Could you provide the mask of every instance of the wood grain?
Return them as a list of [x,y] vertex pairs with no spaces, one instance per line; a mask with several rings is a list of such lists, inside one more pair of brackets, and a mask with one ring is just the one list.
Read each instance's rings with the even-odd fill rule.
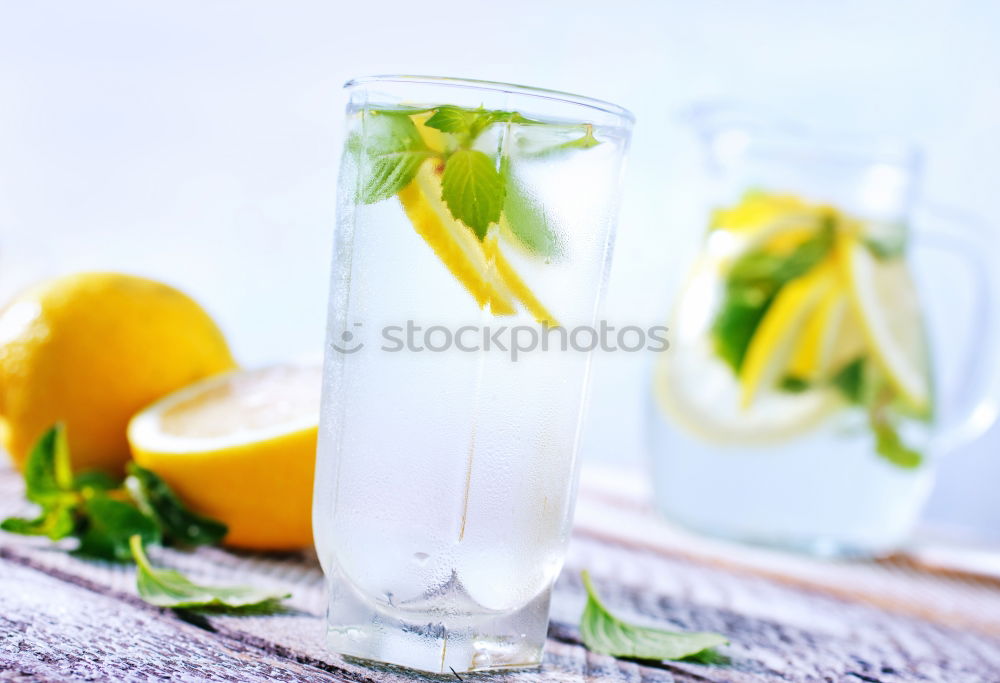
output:
[[[539,671],[476,675],[472,679],[521,683],[548,681],[742,682],[747,681],[920,681],[950,683],[1000,682],[1000,640],[991,626],[1000,591],[988,582],[875,563],[850,566],[848,575],[831,565],[829,584],[822,581],[821,563],[805,581],[775,569],[762,571],[753,557],[735,552],[725,563],[710,552],[670,545],[641,507],[620,506],[617,519],[594,506],[610,503],[581,498],[581,523],[554,594],[552,620],[544,665]],[[311,553],[271,556],[209,548],[190,553],[166,549],[153,552],[154,562],[187,571],[196,581],[252,583],[293,592],[288,611],[276,616],[238,616],[161,610],[143,603],[135,594],[133,569],[127,566],[81,560],[46,544],[0,533],[0,680],[344,681],[382,683],[422,678],[390,667],[372,667],[327,653],[323,643],[324,587],[321,573]],[[576,622],[585,599],[578,572],[588,567],[609,607],[625,618],[666,628],[720,631],[732,640],[716,663],[638,663],[590,653],[580,645]],[[0,514],[10,514],[20,505],[17,479],[0,471]],[[973,619],[957,620],[947,603],[958,601],[966,612],[978,605],[984,613]],[[587,521],[593,515],[628,526],[616,535]],[[871,599],[880,586],[893,586],[886,600]],[[841,580],[854,582],[844,591]],[[637,540],[637,529],[648,535]]]

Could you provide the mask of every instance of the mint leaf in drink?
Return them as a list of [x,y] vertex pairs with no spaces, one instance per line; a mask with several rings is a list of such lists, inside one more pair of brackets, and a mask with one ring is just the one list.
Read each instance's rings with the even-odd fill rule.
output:
[[775,253],[764,248],[752,250],[740,256],[732,266],[727,276],[725,297],[713,323],[712,334],[716,353],[738,374],[745,355],[756,329],[780,288],[792,280],[806,274],[829,254],[833,246],[836,216],[830,214],[824,218],[824,223],[813,237],[806,240],[788,253]]
[[163,479],[153,472],[134,463],[127,465],[128,476],[124,485],[137,505],[147,516],[155,519],[162,531],[165,540],[188,545],[213,545],[221,542],[229,529],[224,523],[192,512],[181,501]]
[[178,571],[153,568],[143,548],[143,539],[139,534],[130,538],[128,544],[131,556],[137,564],[136,580],[139,596],[148,603],[164,608],[201,608],[208,607],[253,608],[275,603],[290,596],[290,594],[271,591],[245,586],[220,587],[195,584]]
[[715,647],[727,644],[728,640],[720,634],[705,632],[674,632],[629,624],[613,616],[599,599],[588,572],[584,570],[581,575],[587,594],[587,603],[580,622],[581,637],[586,647],[594,652],[621,657],[649,660],[678,660],[699,655]]
[[791,280],[806,274],[828,255],[833,246],[835,216],[826,216],[824,224],[814,236],[804,241],[790,252],[786,254],[775,253],[766,249],[753,250],[740,257],[733,265],[728,276],[729,282],[744,286],[755,285],[774,291]]
[[905,445],[894,425],[878,410],[873,410],[871,414],[871,425],[875,438],[875,449],[878,454],[893,464],[906,469],[913,469],[919,467],[923,461],[923,455],[918,451]]
[[486,235],[489,225],[499,221],[505,198],[505,184],[492,159],[481,151],[472,149],[458,149],[447,160],[442,177],[442,197],[453,217],[459,220],[472,229],[481,241]]
[[560,143],[532,151],[526,154],[535,158],[549,158],[562,155],[577,150],[584,150],[592,148],[602,144],[595,136],[593,132],[593,125],[589,124],[584,124],[583,129],[583,134],[579,137]]
[[129,538],[134,535],[140,536],[144,542],[159,542],[161,535],[157,522],[130,504],[102,494],[84,501],[82,509],[83,517],[81,529],[77,531],[80,543],[74,554],[93,558],[124,562],[131,561]]
[[478,112],[450,105],[446,105],[437,108],[434,113],[423,125],[448,133],[459,134],[469,134],[473,127],[480,120],[486,112]]
[[391,197],[408,184],[413,178],[423,161],[435,154],[426,146],[407,111],[371,111],[364,119],[362,131],[351,136],[347,143],[348,153],[354,154],[360,167],[360,185],[357,191],[357,200],[365,204],[372,204]]
[[494,123],[529,124],[538,122],[527,118],[515,111],[476,109],[469,109],[451,105],[443,105],[434,109],[434,114],[423,124],[429,127],[459,136],[464,147],[472,143],[481,132]]
[[730,284],[727,288],[725,297],[712,325],[711,330],[715,353],[732,368],[738,374],[752,338],[774,296],[756,287]]
[[832,383],[841,393],[848,402],[854,404],[864,403],[866,394],[865,379],[865,362],[863,357],[859,357],[846,365],[833,376]]
[[779,382],[778,387],[781,390],[790,393],[801,393],[809,389],[811,386],[810,382],[800,377],[790,375],[785,377]]
[[488,112],[489,123],[504,123],[524,125],[527,124],[539,124],[543,122],[526,117],[515,111],[493,110]]
[[548,258],[554,257],[559,250],[559,242],[556,234],[551,228],[542,204],[529,194],[526,188],[513,173],[509,160],[501,163],[501,174],[505,188],[505,197],[500,221],[521,244],[532,253]]

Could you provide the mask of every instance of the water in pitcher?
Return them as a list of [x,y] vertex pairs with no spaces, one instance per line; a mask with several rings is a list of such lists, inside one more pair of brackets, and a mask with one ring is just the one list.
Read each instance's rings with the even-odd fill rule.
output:
[[892,548],[908,530],[931,484],[924,450],[934,413],[930,366],[919,301],[906,264],[906,233],[903,224],[861,220],[835,207],[786,193],[754,190],[734,204],[714,211],[700,256],[680,297],[672,319],[673,347],[660,358],[654,374],[650,421],[655,471],[659,505],[669,517],[689,527],[712,534],[827,553],[869,553]]

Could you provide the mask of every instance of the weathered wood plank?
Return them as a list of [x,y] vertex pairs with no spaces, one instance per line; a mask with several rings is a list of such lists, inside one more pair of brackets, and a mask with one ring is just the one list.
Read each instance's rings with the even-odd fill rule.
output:
[[[914,681],[971,683],[1000,681],[1000,639],[991,627],[996,615],[987,614],[1000,599],[996,585],[869,565],[873,586],[895,585],[889,600],[871,600],[867,591],[844,590],[835,580],[825,587],[817,573],[808,582],[674,548],[664,548],[652,537],[641,543],[627,533],[616,538],[585,526],[574,538],[565,570],[555,590],[550,638],[543,668],[537,672],[517,672],[475,677],[514,683],[597,681],[713,682],[774,681]],[[399,670],[371,668],[327,653],[323,643],[324,593],[322,575],[311,554],[268,556],[207,548],[191,553],[168,550],[154,552],[154,560],[208,582],[248,582],[294,592],[288,613],[276,616],[207,615],[187,618],[145,605],[135,596],[133,570],[127,566],[90,562],[8,535],[0,536],[0,677],[51,680],[154,680],[167,674],[177,680],[341,680],[378,683],[415,679]],[[669,628],[721,631],[731,638],[722,662],[711,665],[689,663],[641,664],[590,653],[580,646],[575,624],[585,599],[577,572],[588,567],[610,606],[623,617]],[[947,605],[953,601],[964,606],[980,604],[984,613],[964,621]],[[11,505],[2,488],[13,485],[0,474],[0,515]],[[863,586],[865,566],[850,567],[851,580]],[[629,530],[647,529],[636,516]]]
[[7,561],[0,564],[0,668],[8,678],[55,681],[104,680],[136,681],[155,680],[202,681],[338,681],[332,674],[231,642],[225,642],[168,614],[151,608],[145,609],[113,597],[96,593],[29,568]]

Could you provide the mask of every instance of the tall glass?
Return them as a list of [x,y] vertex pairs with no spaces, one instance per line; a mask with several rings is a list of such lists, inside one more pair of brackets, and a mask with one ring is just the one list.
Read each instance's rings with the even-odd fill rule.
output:
[[608,270],[621,179],[633,116],[617,106],[583,97],[504,84],[439,78],[388,76],[348,82],[347,137],[341,168],[314,506],[314,538],[329,586],[328,643],[336,653],[438,673],[538,665],[546,636],[550,590],[562,564],[574,506],[577,446],[591,354],[566,347],[566,330],[594,326]]
[[660,356],[651,382],[649,424],[658,507],[673,521],[711,535],[826,554],[869,556],[890,552],[906,540],[929,492],[936,458],[985,430],[997,415],[996,325],[993,316],[997,286],[990,231],[931,215],[916,199],[920,167],[918,152],[908,145],[812,132],[747,109],[704,109],[696,119],[709,170],[711,210],[704,216],[702,246],[670,316],[671,348]]

